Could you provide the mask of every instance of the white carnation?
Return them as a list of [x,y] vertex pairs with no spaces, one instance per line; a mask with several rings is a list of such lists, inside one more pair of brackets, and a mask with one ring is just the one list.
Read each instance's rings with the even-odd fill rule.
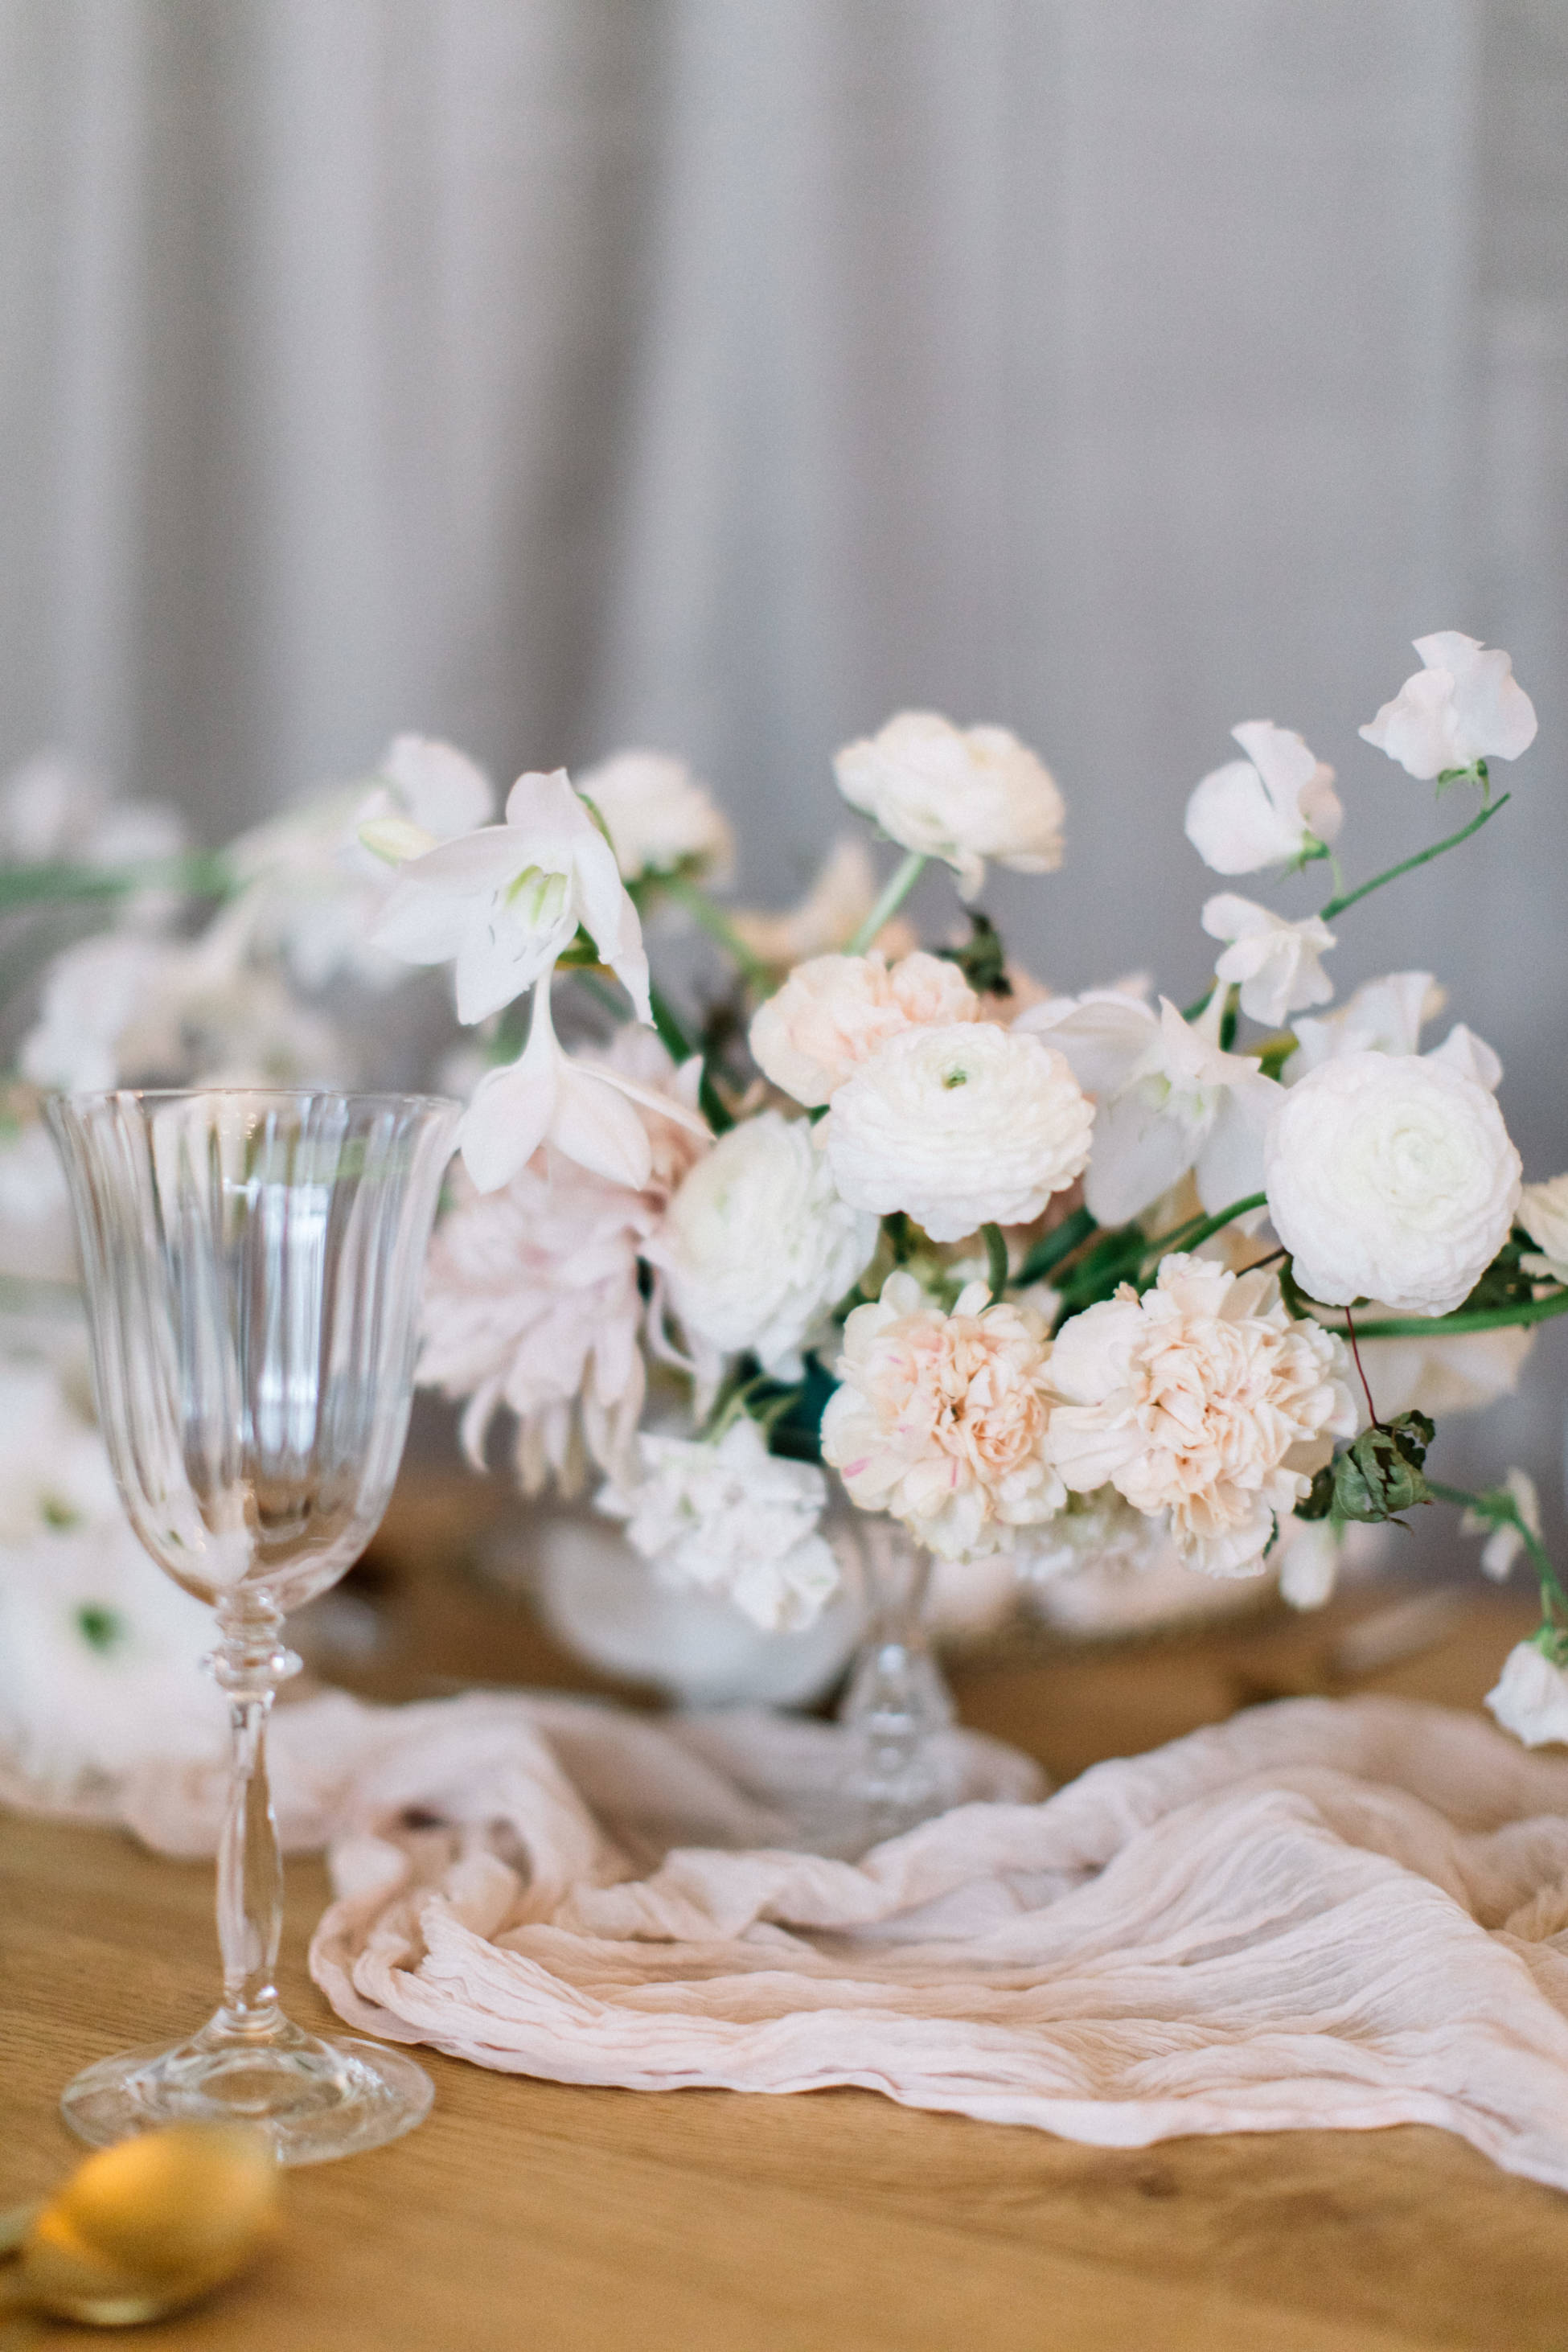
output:
[[690,1337],[724,1354],[751,1349],[765,1370],[793,1371],[803,1345],[869,1262],[878,1238],[878,1220],[839,1196],[829,1164],[814,1147],[810,1127],[770,1110],[734,1127],[691,1169],[673,1198],[664,1225],[645,1254],[668,1274],[670,1303]]
[[987,857],[1026,874],[1054,871],[1061,865],[1064,806],[1055,782],[1036,754],[1003,727],[984,725],[963,730],[936,713],[906,711],[889,720],[876,736],[848,744],[835,758],[836,781],[847,802],[869,814],[885,834],[906,848],[943,860],[956,871],[963,897],[972,898],[982,887]]
[[742,1416],[715,1444],[644,1434],[639,1442],[642,1475],[623,1486],[606,1486],[595,1507],[626,1522],[628,1540],[652,1564],[658,1580],[723,1595],[753,1622],[770,1631],[797,1632],[813,1623],[843,1580],[834,1551],[817,1530],[829,1489],[820,1468],[772,1456],[757,1423]]
[[1064,1056],[1037,1036],[982,1023],[911,1029],[893,1037],[838,1089],[819,1132],[843,1199],[879,1215],[902,1210],[939,1243],[961,1240],[988,1223],[1019,1224],[1038,1215],[1052,1194],[1071,1185],[1088,1162],[1094,1111]]
[[1532,703],[1512,677],[1510,656],[1500,650],[1484,650],[1480,642],[1456,631],[1441,631],[1414,641],[1424,666],[1359,733],[1420,780],[1430,781],[1448,772],[1471,768],[1479,759],[1519,757],[1534,740],[1538,725]]
[[1500,1725],[1529,1747],[1568,1742],[1568,1676],[1531,1641],[1515,1645],[1506,1660],[1498,1684],[1487,1696],[1486,1704]]
[[1432,1058],[1365,1052],[1333,1058],[1300,1080],[1282,1099],[1266,1144],[1266,1186],[1274,1229],[1295,1260],[1296,1278],[1310,1297],[1342,1307],[1363,1297],[1378,1297],[1399,1314],[1444,1315],[1458,1307],[1507,1238],[1520,1193],[1520,1160],[1490,1093],[1464,1074]]
[[616,754],[577,778],[577,790],[603,816],[623,879],[629,882],[686,867],[720,877],[730,866],[733,848],[729,824],[684,761],[668,754],[630,749]]

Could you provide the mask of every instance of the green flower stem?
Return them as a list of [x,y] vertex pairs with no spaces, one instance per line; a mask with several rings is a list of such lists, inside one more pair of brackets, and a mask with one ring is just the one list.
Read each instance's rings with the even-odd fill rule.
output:
[[658,987],[650,982],[649,998],[653,1024],[663,1045],[678,1066],[689,1060],[695,1050],[679,1020]]
[[[1536,1324],[1568,1311],[1568,1289],[1561,1289],[1543,1298],[1500,1307],[1457,1312],[1443,1318],[1390,1318],[1357,1322],[1354,1336],[1359,1339],[1417,1337],[1436,1338]],[[1343,1337],[1348,1336],[1348,1326],[1325,1322],[1323,1327]]]
[[1489,1496],[1428,1479],[1427,1486],[1431,1497],[1473,1510],[1492,1526],[1510,1525],[1520,1534],[1541,1586],[1544,1614],[1550,1619],[1553,1602],[1561,1614],[1562,1622],[1568,1626],[1568,1600],[1543,1544],[1527,1524],[1518,1504],[1504,1489]]
[[1402,875],[1432,860],[1472,836],[1508,803],[1511,794],[1505,793],[1495,801],[1488,802],[1469,823],[1449,836],[1413,855],[1354,889],[1332,898],[1320,911],[1320,919],[1331,920],[1372,892]]
[[657,886],[689,911],[705,931],[730,956],[749,983],[763,993],[772,993],[774,977],[769,966],[750,949],[718,906],[704,890],[686,875],[675,872],[657,877]]
[[141,889],[173,888],[195,897],[227,897],[237,887],[236,877],[224,853],[205,850],[116,867],[99,867],[65,861],[0,866],[0,913],[32,905],[113,898]]
[[882,929],[901,907],[917,882],[927,862],[924,853],[910,851],[896,869],[868,913],[847,943],[845,952],[853,955],[862,954],[871,946]]
[[997,1303],[1003,1298],[1008,1280],[1009,1262],[1006,1241],[999,1226],[994,1223],[986,1223],[981,1229],[987,1253],[988,1276],[992,1304]]
[[1023,1289],[1046,1276],[1100,1230],[1089,1209],[1082,1206],[1063,1220],[1062,1223],[1035,1244],[1026,1256],[1016,1276],[1016,1287]]
[[1242,1215],[1267,1205],[1267,1195],[1261,1192],[1239,1200],[1219,1213],[1193,1221],[1150,1243],[1143,1255],[1145,1263],[1158,1259],[1174,1251],[1188,1252]]

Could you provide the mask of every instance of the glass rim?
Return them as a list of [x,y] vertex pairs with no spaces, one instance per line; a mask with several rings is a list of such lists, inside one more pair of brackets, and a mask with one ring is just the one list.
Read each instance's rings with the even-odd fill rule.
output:
[[249,1086],[199,1086],[181,1087],[118,1087],[78,1090],[52,1089],[44,1094],[44,1103],[87,1107],[124,1102],[153,1104],[208,1100],[303,1103],[332,1101],[359,1106],[384,1106],[462,1111],[463,1106],[458,1098],[445,1095],[393,1089],[357,1089],[323,1087]]

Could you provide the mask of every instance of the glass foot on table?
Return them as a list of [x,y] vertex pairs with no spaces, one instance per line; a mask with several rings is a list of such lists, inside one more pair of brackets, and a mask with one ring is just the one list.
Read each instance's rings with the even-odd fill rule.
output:
[[431,2106],[435,2086],[423,2069],[399,2051],[363,2039],[323,2041],[282,2020],[265,2038],[233,2034],[216,2021],[195,2037],[170,2049],[142,2049],[103,2059],[78,2074],[61,2096],[61,2112],[69,2127],[90,2145],[105,2146],[175,2121],[251,2121],[268,2131],[280,2164],[296,2166],[330,2160],[369,2149],[402,2136],[422,2121]]

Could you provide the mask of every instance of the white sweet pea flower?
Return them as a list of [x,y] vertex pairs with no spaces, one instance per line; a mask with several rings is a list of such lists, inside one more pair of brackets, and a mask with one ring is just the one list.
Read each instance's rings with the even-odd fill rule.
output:
[[1335,936],[1317,916],[1291,922],[1234,893],[1211,897],[1202,910],[1202,927],[1212,937],[1230,943],[1215,964],[1216,978],[1223,983],[1240,982],[1240,1008],[1249,1018],[1269,1027],[1278,1027],[1290,1013],[1331,1000],[1334,989],[1321,968],[1321,955],[1335,944]]
[[962,897],[973,899],[983,885],[987,857],[1016,871],[1035,874],[1056,871],[1062,860],[1063,801],[1054,781],[1037,755],[1005,728],[984,725],[963,730],[935,712],[905,711],[888,721],[876,736],[851,743],[838,752],[833,765],[843,797],[870,816],[888,836],[908,849],[943,860],[956,871]]
[[552,1143],[563,1158],[616,1184],[638,1192],[647,1184],[653,1162],[653,1143],[636,1106],[669,1118],[706,1139],[706,1121],[670,1096],[643,1086],[605,1059],[568,1056],[554,1033],[548,983],[535,992],[528,1044],[517,1062],[489,1070],[479,1082],[458,1129],[458,1142],[466,1167],[479,1192],[489,1194],[510,1181],[544,1142]]
[[[1344,1004],[1322,1017],[1300,1017],[1293,1024],[1299,1047],[1283,1067],[1282,1077],[1289,1086],[1327,1062],[1351,1053],[1373,1051],[1396,1056],[1416,1055],[1422,1028],[1442,1010],[1447,994],[1428,972],[1408,971],[1386,975],[1361,986]],[[1439,1046],[1430,1049],[1423,1058],[1453,1068],[1491,1092],[1497,1091],[1503,1067],[1494,1050],[1463,1024],[1457,1024]]]
[[1342,807],[1333,789],[1335,771],[1317,760],[1298,733],[1262,720],[1239,724],[1231,731],[1248,757],[1209,772],[1193,791],[1184,820],[1187,838],[1211,869],[1227,875],[1249,873],[1308,857],[1336,840],[1342,820]]
[[1486,1704],[1499,1724],[1528,1747],[1568,1742],[1568,1676],[1531,1640],[1516,1645],[1505,1662],[1499,1683],[1487,1696]]
[[1204,1211],[1213,1213],[1263,1188],[1263,1143],[1268,1123],[1282,1090],[1250,1057],[1225,1053],[1216,1043],[1224,997],[1217,990],[1203,1014],[1191,1024],[1163,997],[1158,1014],[1132,996],[1105,990],[1074,999],[1053,999],[1021,1014],[1013,1031],[1033,1031],[1062,1053],[1098,1107],[1085,1190],[1085,1202],[1100,1224],[1121,1225],[1151,1205],[1192,1169]]
[[1367,1297],[1384,1300],[1399,1314],[1441,1316],[1457,1309],[1508,1236],[1520,1193],[1520,1161],[1492,1097],[1470,1077],[1431,1058],[1363,1052],[1331,1058],[1284,1094],[1266,1143],[1267,1191],[1274,1230],[1295,1260],[1296,1278],[1311,1298],[1340,1307]]
[[721,1595],[757,1624],[771,1632],[799,1632],[812,1624],[843,1581],[838,1561],[818,1528],[829,1488],[819,1467],[773,1457],[757,1423],[742,1415],[713,1444],[646,1433],[639,1440],[641,1475],[603,1488],[595,1507],[623,1521],[632,1548],[652,1563],[658,1581]]
[[[1497,1583],[1506,1580],[1521,1553],[1526,1549],[1525,1538],[1518,1527],[1508,1521],[1498,1523],[1474,1509],[1467,1509],[1461,1517],[1460,1532],[1470,1537],[1485,1537],[1479,1562],[1483,1573]],[[1525,1527],[1539,1542],[1542,1532],[1540,1503],[1534,1482],[1524,1469],[1514,1467],[1506,1472],[1502,1484],[1512,1498]]]
[[502,825],[488,826],[432,849],[402,866],[372,938],[388,952],[413,963],[455,962],[458,1017],[473,1024],[506,1005],[546,974],[583,926],[631,995],[641,1018],[649,1018],[647,966],[637,911],[622,883],[614,851],[563,771],[524,774],[511,789]]
[[1525,1271],[1559,1283],[1568,1284],[1568,1173],[1544,1182],[1521,1187],[1516,1220],[1538,1247],[1538,1255],[1521,1256],[1521,1263]]
[[1482,760],[1518,758],[1534,740],[1538,723],[1531,701],[1512,677],[1510,656],[1500,650],[1484,650],[1480,642],[1455,631],[1439,631],[1413,642],[1424,665],[1358,733],[1422,782],[1471,768]]
[[732,859],[732,837],[727,821],[682,759],[651,751],[629,750],[618,752],[579,776],[576,788],[603,818],[623,877],[627,882],[684,869],[721,880]]

